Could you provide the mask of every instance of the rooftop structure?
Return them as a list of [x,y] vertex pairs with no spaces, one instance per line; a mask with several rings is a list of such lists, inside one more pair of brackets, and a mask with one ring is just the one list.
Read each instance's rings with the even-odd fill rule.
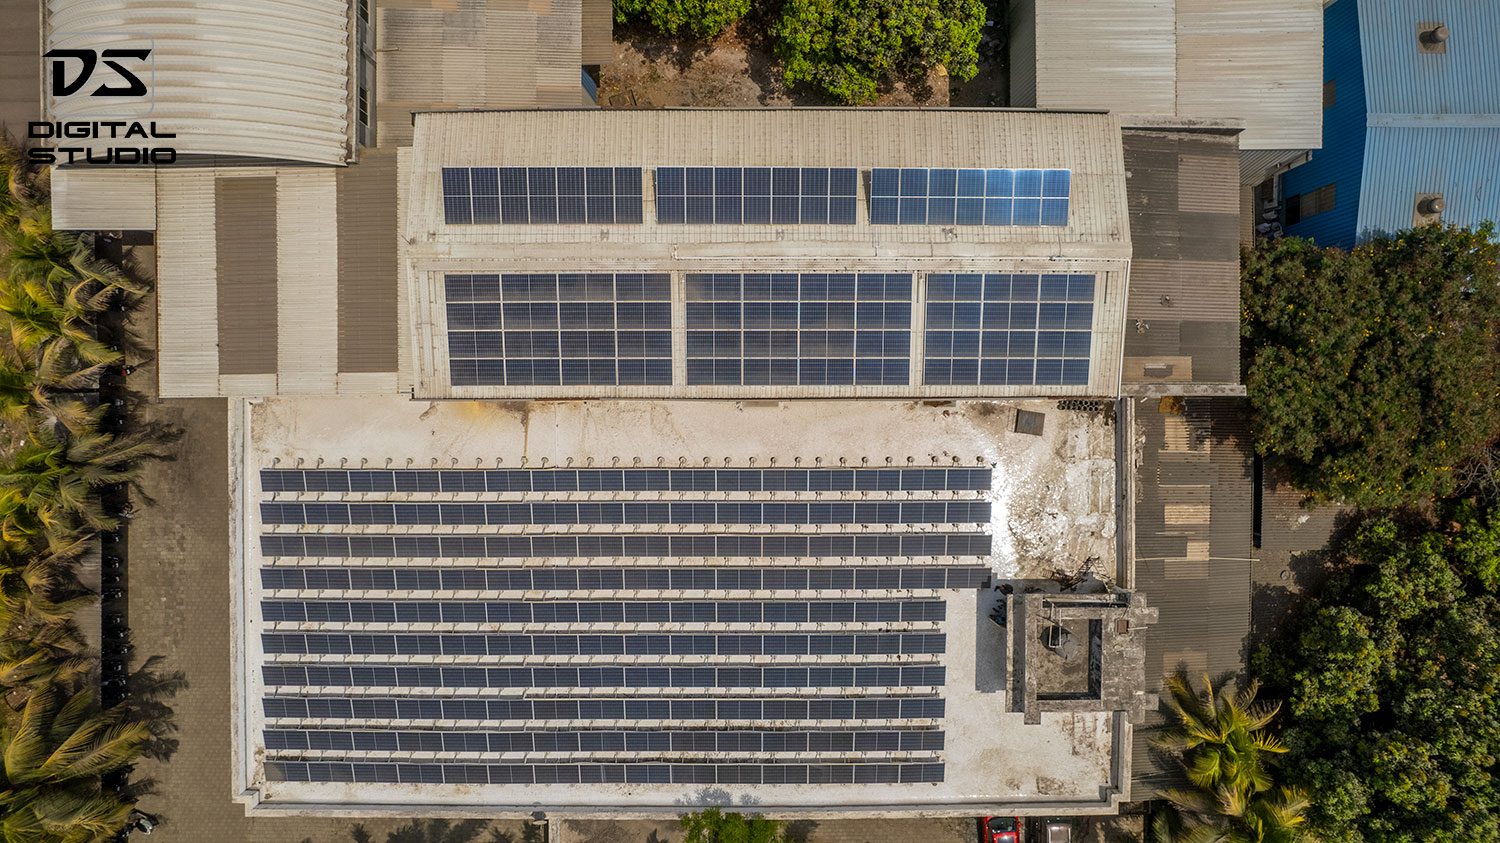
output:
[[[696,800],[750,802],[780,814],[1105,812],[1128,793],[1131,722],[1142,716],[1140,633],[1155,618],[1137,599],[1033,594],[1007,627],[989,620],[998,582],[1054,592],[1059,569],[1116,583],[1113,432],[1102,414],[1053,412],[1044,404],[626,402],[420,403],[391,399],[275,399],[240,403],[233,429],[239,546],[236,774],[254,811],[529,813],[538,806],[570,814],[653,815]],[[1043,657],[1051,617],[1105,623],[1095,650]],[[1046,659],[1094,677],[1094,691],[1047,679]],[[1015,432],[1017,409],[1045,411],[1041,435]]]
[[1491,46],[1500,29],[1500,8],[1488,3],[1339,0],[1326,8],[1324,107],[1326,111],[1323,148],[1306,164],[1286,174],[1282,182],[1284,231],[1328,245],[1351,246],[1373,234],[1396,231],[1439,220],[1469,227],[1500,216],[1500,181],[1495,177],[1500,133],[1500,62]]
[[1323,43],[1321,0],[1280,0],[1270,3],[1247,4],[1233,0],[1114,0],[1080,3],[1069,0],[1013,0],[1010,5],[1011,106],[1048,108],[1108,108],[1121,114],[1128,126],[1138,117],[1243,120],[1242,150],[1278,150],[1286,156],[1319,145],[1321,118],[1318,93]]

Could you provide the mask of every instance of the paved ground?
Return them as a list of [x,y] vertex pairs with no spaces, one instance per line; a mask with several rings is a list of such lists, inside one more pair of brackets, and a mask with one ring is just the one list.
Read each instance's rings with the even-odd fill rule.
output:
[[[137,666],[146,656],[163,655],[160,671],[181,671],[188,687],[166,703],[173,708],[179,749],[167,763],[142,761],[136,775],[157,779],[157,794],[143,799],[140,806],[164,820],[151,840],[166,843],[340,843],[359,840],[353,819],[247,818],[241,805],[231,800],[230,759],[229,570],[227,450],[227,403],[224,399],[155,400],[155,368],[147,364],[131,376],[131,387],[145,393],[140,416],[173,424],[185,433],[175,446],[176,460],[146,464],[141,482],[155,504],[136,503],[136,515],[129,527],[129,614]],[[505,843],[486,822],[440,825],[393,820],[365,821],[370,843]],[[154,339],[154,299],[136,317],[136,327],[148,344]],[[495,824],[520,841],[518,822]]]
[[[978,838],[976,820],[968,818],[898,820],[880,819],[830,821],[801,821],[790,823],[787,828],[789,843],[972,843]],[[566,821],[560,824],[557,843],[681,843],[684,833],[676,822],[660,823],[648,821]]]
[[1262,502],[1262,541],[1255,551],[1252,569],[1251,639],[1246,653],[1273,636],[1303,593],[1320,585],[1328,573],[1326,548],[1330,539],[1346,528],[1353,510],[1349,507],[1326,504],[1310,510],[1301,506],[1305,495],[1293,488],[1281,473],[1267,469]]

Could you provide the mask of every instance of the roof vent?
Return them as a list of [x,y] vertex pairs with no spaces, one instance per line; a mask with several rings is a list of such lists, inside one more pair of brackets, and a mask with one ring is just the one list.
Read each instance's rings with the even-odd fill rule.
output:
[[1415,198],[1413,218],[1412,223],[1413,227],[1437,223],[1441,222],[1441,216],[1447,206],[1442,194],[1417,194]]
[[1417,24],[1419,53],[1446,53],[1450,30],[1443,22],[1422,22]]

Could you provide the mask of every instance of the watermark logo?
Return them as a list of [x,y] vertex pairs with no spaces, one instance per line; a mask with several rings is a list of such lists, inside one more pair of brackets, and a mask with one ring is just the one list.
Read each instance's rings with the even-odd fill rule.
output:
[[[69,97],[79,92],[93,77],[101,62],[115,73],[124,84],[118,85],[101,84],[87,95],[95,97],[149,97],[150,91],[134,68],[127,66],[126,61],[133,60],[137,63],[149,63],[152,53],[151,48],[131,49],[113,48],[100,51],[81,49],[52,49],[42,55],[51,62],[51,96],[58,98]],[[70,60],[77,60],[79,72],[70,80],[68,76]]]
[[[154,113],[154,43],[148,34],[129,32],[75,33],[59,32],[51,34],[43,57],[47,62],[45,103],[51,122],[30,122],[27,136],[35,144],[28,149],[29,158],[41,164],[147,165],[173,163],[176,159],[176,149],[152,145],[153,140],[175,138],[176,133],[159,129],[155,121],[144,121]],[[68,141],[79,141],[78,145],[61,145]]]

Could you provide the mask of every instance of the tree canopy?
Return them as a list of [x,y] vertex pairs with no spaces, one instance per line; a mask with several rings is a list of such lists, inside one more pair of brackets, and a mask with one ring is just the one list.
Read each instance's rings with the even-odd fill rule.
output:
[[1319,497],[1366,506],[1389,506],[1426,501],[1454,490],[1453,466],[1482,450],[1500,431],[1500,248],[1489,224],[1475,230],[1433,225],[1376,239],[1349,252],[1321,248],[1297,238],[1268,242],[1244,253],[1242,277],[1243,331],[1249,342],[1247,383],[1258,451],[1287,464],[1298,486]]
[[756,815],[747,816],[739,813],[723,811],[716,807],[682,816],[680,822],[685,832],[684,843],[783,843],[782,823]]
[[1285,696],[1292,725],[1282,734],[1289,751],[1283,765],[1291,780],[1307,787],[1313,799],[1312,828],[1325,843],[1489,843],[1500,841],[1500,791],[1495,776],[1500,743],[1500,512],[1483,512],[1464,503],[1445,527],[1401,527],[1387,516],[1363,523],[1341,550],[1344,566],[1287,626],[1282,639],[1263,648],[1254,658],[1258,673]]
[[615,21],[625,23],[632,19],[642,20],[654,28],[668,34],[689,34],[702,38],[717,35],[743,17],[750,9],[750,0],[614,0]]
[[848,104],[874,100],[880,83],[890,76],[925,71],[942,64],[951,76],[967,81],[977,73],[978,49],[987,12],[981,0],[786,0],[772,28],[777,54],[785,64],[784,77],[788,85],[806,84]]

